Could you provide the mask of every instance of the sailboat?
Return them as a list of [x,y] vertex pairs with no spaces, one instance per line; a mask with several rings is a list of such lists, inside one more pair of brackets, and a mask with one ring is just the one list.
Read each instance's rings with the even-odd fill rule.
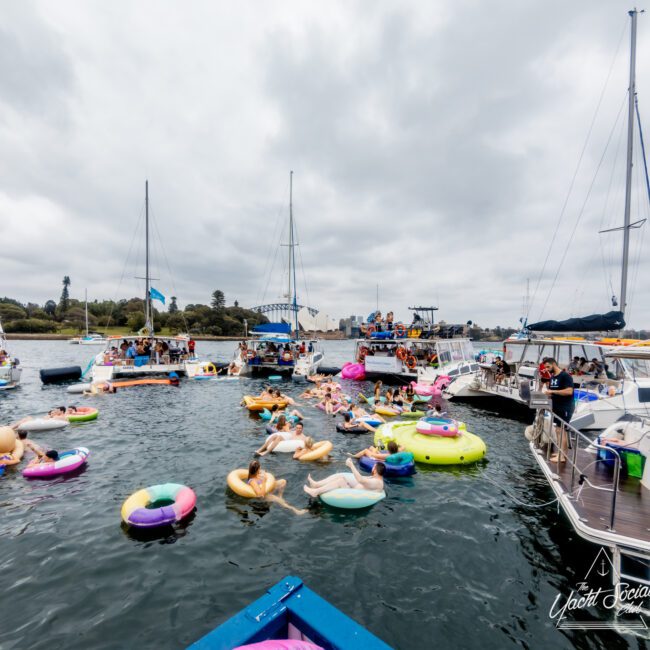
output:
[[106,343],[106,339],[101,334],[89,332],[88,316],[88,312],[87,289],[85,291],[85,335],[73,338],[69,341],[71,344],[90,345],[103,345]]
[[19,385],[22,371],[19,359],[11,356],[7,350],[7,340],[1,322],[0,323],[0,390],[5,390],[15,388]]
[[282,322],[259,324],[252,332],[254,338],[250,338],[241,343],[234,355],[235,374],[245,375],[289,375],[295,379],[303,379],[317,372],[324,356],[320,341],[314,338],[301,339],[298,315],[299,307],[297,300],[296,271],[295,249],[297,245],[295,236],[293,210],[293,171],[290,172],[289,222],[288,253],[288,286],[285,305],[286,315]]
[[117,378],[140,377],[164,375],[174,372],[178,375],[193,375],[200,370],[200,365],[189,344],[191,340],[188,335],[166,336],[156,336],[154,327],[152,299],[165,299],[160,293],[151,287],[149,231],[149,203],[148,180],[145,185],[145,279],[145,325],[136,335],[130,334],[110,336],[106,339],[106,349],[96,356],[91,365],[92,382],[105,382]]
[[624,412],[647,415],[650,399],[650,367],[619,354],[609,355],[623,346],[633,345],[639,341],[603,335],[604,332],[620,332],[625,326],[625,311],[627,306],[630,230],[644,226],[645,218],[631,223],[633,157],[636,113],[647,189],[650,199],[650,186],[636,95],[636,40],[637,10],[629,11],[631,21],[630,76],[628,91],[627,153],[624,215],[623,226],[601,232],[623,231],[623,245],[621,270],[620,308],[607,313],[563,320],[547,320],[529,324],[523,321],[523,330],[505,341],[503,357],[510,366],[511,374],[507,381],[497,383],[488,363],[473,375],[455,380],[443,393],[449,399],[459,398],[495,397],[513,401],[528,408],[530,393],[541,390],[538,367],[544,357],[552,357],[571,372],[570,363],[577,355],[591,362],[585,371],[572,372],[577,400],[571,423],[578,428],[600,430],[612,425]]

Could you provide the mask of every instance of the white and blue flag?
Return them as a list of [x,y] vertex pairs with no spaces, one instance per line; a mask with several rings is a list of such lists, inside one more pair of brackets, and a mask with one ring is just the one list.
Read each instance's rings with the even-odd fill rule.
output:
[[154,300],[159,300],[164,306],[165,302],[165,296],[153,287],[150,287],[150,298]]

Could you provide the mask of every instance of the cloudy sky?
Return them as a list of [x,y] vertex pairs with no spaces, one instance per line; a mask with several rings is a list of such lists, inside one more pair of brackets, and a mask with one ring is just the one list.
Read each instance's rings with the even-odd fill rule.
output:
[[[597,231],[622,224],[629,24],[626,4],[604,0],[360,2],[69,1],[37,2],[1,0],[0,55],[0,294],[41,303],[60,295],[62,275],[72,276],[72,297],[109,298],[139,295],[142,274],[144,181],[149,178],[154,231],[155,287],[181,304],[205,302],[217,287],[244,306],[277,301],[287,282],[276,249],[286,238],[289,169],[294,169],[294,202],[304,273],[299,269],[299,300],[337,317],[371,312],[379,283],[380,308],[406,320],[409,304],[437,304],[446,321],[515,326],[520,315],[528,278],[535,298],[529,317],[558,318],[609,310],[612,291],[619,295],[621,233],[599,235]],[[641,229],[632,232],[629,325],[650,328],[648,237]],[[650,45],[650,17],[639,17],[638,88],[641,113],[650,129]],[[632,220],[649,216],[640,160],[636,158]],[[587,141],[573,187],[571,181]],[[602,93],[591,135],[587,136]]]

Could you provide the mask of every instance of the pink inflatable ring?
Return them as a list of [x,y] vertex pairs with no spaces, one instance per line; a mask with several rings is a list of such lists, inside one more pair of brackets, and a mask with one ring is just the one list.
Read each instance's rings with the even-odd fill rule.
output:
[[59,460],[54,462],[48,462],[31,465],[25,468],[22,473],[26,478],[48,478],[72,472],[85,464],[90,453],[88,449],[84,447],[80,447],[75,449],[59,454]]
[[459,435],[458,422],[452,419],[444,418],[427,417],[419,420],[416,425],[416,431],[421,434],[426,435],[450,437],[455,437]]

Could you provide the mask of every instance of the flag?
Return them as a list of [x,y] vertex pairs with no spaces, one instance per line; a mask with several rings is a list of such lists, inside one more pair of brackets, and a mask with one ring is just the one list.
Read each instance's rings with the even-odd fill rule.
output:
[[165,296],[159,292],[159,291],[152,287],[150,287],[150,291],[149,291],[151,299],[158,300],[164,305],[165,303]]

